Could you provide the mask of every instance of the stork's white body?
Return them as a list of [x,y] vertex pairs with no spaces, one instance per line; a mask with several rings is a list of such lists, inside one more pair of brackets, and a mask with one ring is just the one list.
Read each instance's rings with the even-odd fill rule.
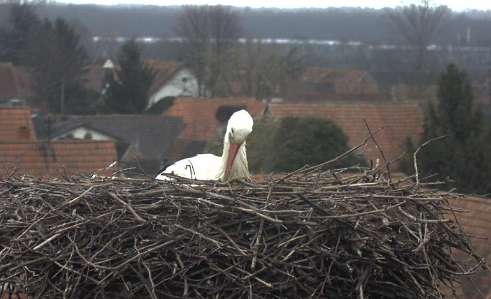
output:
[[252,118],[247,111],[241,110],[234,113],[229,119],[224,139],[223,151],[222,156],[218,156],[211,154],[201,154],[188,158],[180,160],[168,167],[155,178],[158,180],[171,180],[173,179],[165,174],[171,174],[186,178],[200,180],[218,180],[227,181],[235,179],[241,179],[250,177],[248,167],[245,138],[252,132],[253,122]]
[[198,155],[180,160],[168,167],[161,173],[155,179],[162,180],[167,180],[170,178],[164,175],[167,174],[173,174],[177,176],[193,179],[202,180],[216,180],[220,178],[216,176],[220,171],[220,167],[221,157],[211,154],[198,154]]

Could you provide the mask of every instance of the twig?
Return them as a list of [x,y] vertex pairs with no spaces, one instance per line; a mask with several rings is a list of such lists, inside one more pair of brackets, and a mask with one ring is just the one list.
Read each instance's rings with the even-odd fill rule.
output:
[[432,142],[437,141],[443,139],[447,137],[446,135],[443,136],[435,137],[428,140],[419,146],[413,155],[413,161],[415,173],[416,187],[416,189],[419,185],[420,184],[419,179],[419,173],[417,159],[417,155],[419,152],[421,150]]

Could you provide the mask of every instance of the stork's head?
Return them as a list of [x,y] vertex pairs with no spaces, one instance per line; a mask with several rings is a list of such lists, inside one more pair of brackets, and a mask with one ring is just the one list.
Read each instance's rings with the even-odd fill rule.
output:
[[235,161],[238,152],[242,145],[245,145],[246,140],[252,131],[253,127],[253,120],[250,114],[245,110],[241,110],[234,113],[230,118],[228,122],[227,127],[225,138],[225,144],[228,145],[228,150],[227,161],[225,171],[225,178],[227,178]]
[[232,114],[228,122],[227,127],[227,132],[226,139],[228,136],[228,143],[241,144],[245,141],[248,136],[252,131],[253,125],[253,120],[250,114],[245,110],[241,110]]

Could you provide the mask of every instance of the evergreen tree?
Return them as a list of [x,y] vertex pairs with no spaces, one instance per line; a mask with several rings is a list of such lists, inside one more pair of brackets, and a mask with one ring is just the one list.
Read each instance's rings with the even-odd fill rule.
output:
[[[417,157],[421,175],[437,174],[442,179],[448,178],[456,182],[451,185],[457,187],[459,192],[474,193],[491,193],[491,183],[489,179],[491,172],[491,154],[490,137],[481,115],[480,108],[474,105],[474,100],[469,79],[466,73],[460,70],[454,65],[450,65],[440,77],[438,91],[438,101],[436,105],[429,103],[426,114],[422,142],[440,136],[447,136],[444,140],[432,143],[420,151]],[[412,166],[412,162],[406,164],[406,171]]]
[[32,36],[35,29],[40,25],[41,21],[37,15],[32,5],[25,3],[21,4],[15,3],[10,5],[8,21],[5,27],[0,29],[0,61],[11,62],[15,64],[25,64],[24,60],[29,40]]
[[27,52],[29,54],[26,62],[31,66],[33,71],[34,85],[38,99],[42,105],[46,105],[50,112],[59,113],[86,113],[90,112],[90,104],[91,96],[83,86],[82,81],[88,59],[87,53],[81,44],[79,35],[75,31],[65,20],[58,18],[53,22],[46,20],[36,29],[35,36],[30,41]]
[[143,113],[147,107],[149,95],[149,90],[155,76],[154,72],[150,67],[145,64],[141,55],[141,50],[135,40],[130,40],[122,45],[117,57],[117,63],[119,67],[116,70],[116,75],[110,80],[108,88],[104,97],[104,104],[101,110],[108,113],[119,113],[126,114]]

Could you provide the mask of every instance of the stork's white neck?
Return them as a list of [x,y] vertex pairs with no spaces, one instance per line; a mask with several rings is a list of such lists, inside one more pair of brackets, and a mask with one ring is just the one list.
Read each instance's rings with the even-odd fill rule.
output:
[[221,158],[221,164],[219,174],[219,179],[223,181],[228,181],[236,179],[240,179],[249,178],[250,176],[248,165],[246,150],[246,142],[244,141],[240,147],[230,170],[225,178],[225,171],[229,153],[230,144],[226,135],[224,141],[223,152]]
[[[252,131],[253,125],[253,120],[249,113],[245,110],[241,110],[234,113],[230,118],[227,124],[227,128],[225,133],[223,151],[221,159],[221,163],[218,180],[229,181],[235,179],[249,178],[250,174],[249,174],[246,150],[246,140],[248,136]],[[235,159],[229,156],[231,153],[235,155]],[[240,145],[238,149],[235,145]]]

